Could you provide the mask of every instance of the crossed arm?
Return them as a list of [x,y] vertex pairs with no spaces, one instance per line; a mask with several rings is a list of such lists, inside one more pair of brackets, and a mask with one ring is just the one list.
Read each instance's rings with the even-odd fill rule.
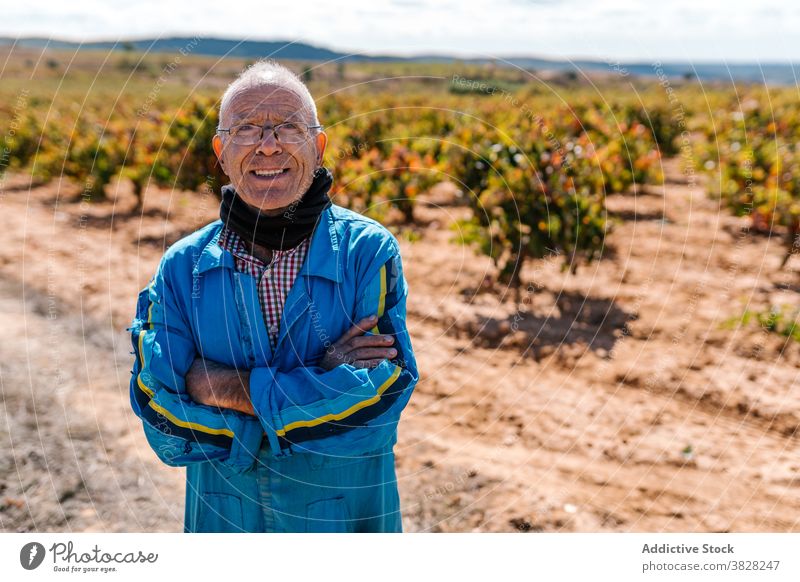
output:
[[[357,323],[333,344],[320,360],[287,371],[265,365],[248,370],[228,368],[216,362],[199,359],[184,303],[186,294],[174,291],[168,263],[163,261],[150,285],[141,292],[131,331],[135,357],[130,393],[133,410],[142,420],[149,443],[162,461],[173,466],[182,466],[215,459],[241,472],[250,469],[266,435],[271,453],[279,457],[297,452],[350,455],[373,451],[391,438],[419,377],[405,321],[407,289],[397,251],[372,272],[359,294],[354,314]],[[369,314],[377,314],[377,319],[368,319]]]
[[[204,405],[233,410],[256,417],[250,394],[250,374],[248,370],[240,371],[206,359],[196,358],[188,372],[185,379],[187,392],[194,402]],[[378,319],[376,314],[363,319],[354,325],[330,346],[317,365],[328,372],[341,364],[350,364],[357,368],[373,368],[385,360],[395,357],[398,351],[390,346],[394,343],[393,335],[365,335],[367,331],[374,327]]]

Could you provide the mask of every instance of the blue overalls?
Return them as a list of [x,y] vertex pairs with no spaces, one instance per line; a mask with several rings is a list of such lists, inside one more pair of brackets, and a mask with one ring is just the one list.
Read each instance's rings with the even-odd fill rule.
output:
[[[253,276],[235,271],[232,255],[216,244],[222,224],[217,220],[169,247],[149,285],[141,291],[130,331],[136,357],[129,391],[134,412],[141,418],[147,440],[163,463],[187,468],[185,526],[186,532],[402,531],[393,450],[399,418],[419,377],[405,321],[407,289],[396,239],[381,224],[334,204],[323,212],[303,264],[284,306],[277,346],[272,350],[259,304],[257,282]],[[186,392],[184,377],[196,356],[250,372],[250,395],[256,416],[194,403]],[[327,348],[358,320],[376,313],[379,321],[370,333],[393,334],[397,357],[368,370],[344,364],[329,371],[315,365]]]

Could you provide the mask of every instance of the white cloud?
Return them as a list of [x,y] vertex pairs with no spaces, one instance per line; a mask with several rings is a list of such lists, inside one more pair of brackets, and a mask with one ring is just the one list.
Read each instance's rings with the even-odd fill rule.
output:
[[165,0],[115,1],[85,0],[79,3],[66,3],[61,0],[43,0],[33,5],[19,2],[5,9],[0,35],[40,35],[82,39],[202,34],[237,38],[301,40],[336,49],[357,52],[406,54],[429,52],[458,54],[521,55],[631,59],[750,60],[798,60],[800,47],[795,41],[800,24],[800,10],[789,1],[769,0],[759,3],[718,0],[677,0],[667,3],[638,2],[634,0],[608,0],[601,2],[585,0],[444,0],[436,3],[419,0],[374,0],[368,4],[350,1],[295,1],[269,5],[263,0],[244,0],[233,4],[216,0],[194,0],[190,2],[169,2]]

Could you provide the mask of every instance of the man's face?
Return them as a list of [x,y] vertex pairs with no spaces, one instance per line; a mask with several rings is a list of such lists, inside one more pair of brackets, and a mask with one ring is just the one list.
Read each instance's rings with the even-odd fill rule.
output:
[[[276,142],[273,132],[265,130],[261,142],[253,145],[240,145],[233,142],[229,134],[214,137],[213,146],[225,172],[239,195],[247,204],[260,209],[267,214],[276,214],[302,196],[312,183],[314,170],[320,166],[327,141],[325,133],[310,130],[308,140],[298,144]],[[235,94],[222,114],[221,126],[226,129],[239,124],[274,125],[286,121],[300,121],[313,126],[312,114],[305,108],[302,100],[295,92],[276,86],[260,86]],[[279,174],[272,176],[257,175],[274,170],[282,170]]]

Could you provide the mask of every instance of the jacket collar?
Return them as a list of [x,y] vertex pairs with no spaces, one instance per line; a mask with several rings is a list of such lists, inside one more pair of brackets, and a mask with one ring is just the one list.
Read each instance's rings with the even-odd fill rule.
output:
[[[342,281],[339,242],[331,205],[321,214],[320,221],[313,233],[307,256],[298,275],[325,277],[336,282]],[[233,256],[219,246],[218,242],[223,222],[219,220],[215,222],[216,233],[206,245],[197,260],[192,273],[198,275],[216,267],[234,268]]]

